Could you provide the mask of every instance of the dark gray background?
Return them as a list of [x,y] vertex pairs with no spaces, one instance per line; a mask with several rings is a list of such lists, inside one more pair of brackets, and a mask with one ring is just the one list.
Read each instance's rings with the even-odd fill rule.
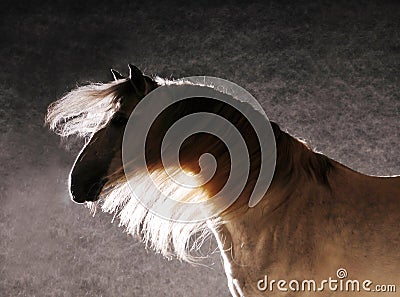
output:
[[394,1],[321,1],[292,4],[282,1],[243,4],[215,1],[183,1],[161,5],[154,1],[115,1],[29,1],[1,1],[0,96],[0,175],[0,296],[229,296],[218,254],[213,256],[214,264],[212,269],[169,261],[144,249],[143,245],[122,232],[108,215],[100,214],[92,218],[86,209],[71,202],[67,195],[67,176],[81,143],[76,142],[68,148],[42,125],[47,105],[78,84],[111,80],[109,68],[114,67],[126,73],[128,62],[134,63],[150,74],[176,78],[195,75],[207,75],[225,78],[246,88],[261,102],[269,117],[291,133],[306,140],[319,151],[363,173],[383,175],[400,174],[399,150],[400,96],[399,74],[400,64],[400,5]]

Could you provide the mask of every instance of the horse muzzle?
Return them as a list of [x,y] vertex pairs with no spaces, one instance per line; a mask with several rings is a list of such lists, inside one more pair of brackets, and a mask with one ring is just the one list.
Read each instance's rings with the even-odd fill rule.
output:
[[92,183],[83,182],[79,182],[73,181],[75,180],[71,178],[70,189],[70,194],[73,201],[77,203],[92,202],[97,201],[104,186],[107,183],[108,179],[104,178],[96,182]]

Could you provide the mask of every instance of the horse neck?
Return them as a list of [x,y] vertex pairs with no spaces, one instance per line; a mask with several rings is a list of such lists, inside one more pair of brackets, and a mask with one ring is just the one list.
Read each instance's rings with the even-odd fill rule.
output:
[[318,189],[329,190],[330,186],[328,177],[331,171],[338,169],[338,163],[321,154],[313,152],[306,144],[289,135],[288,133],[281,131],[277,124],[271,122],[275,137],[277,152],[277,156],[274,176],[270,186],[266,194],[259,204],[254,208],[248,208],[248,191],[224,213],[226,221],[237,220],[242,217],[242,214],[253,210],[262,209],[263,214],[274,210],[293,197],[308,195],[312,195],[313,191]]
[[[286,232],[288,237],[297,227],[296,217],[288,217],[289,213],[299,213],[309,197],[326,197],[329,192],[328,172],[332,169],[330,160],[325,156],[313,152],[304,144],[274,126],[277,149],[277,159],[274,177],[266,195],[256,207],[252,208],[244,207],[237,209],[235,213],[228,213],[222,217],[225,223],[215,234],[220,245],[228,278],[236,279],[241,287],[247,278],[253,280],[263,276],[259,273],[275,260],[265,254],[277,255],[282,252],[282,243],[276,239],[277,232]],[[288,264],[291,259],[287,258]]]

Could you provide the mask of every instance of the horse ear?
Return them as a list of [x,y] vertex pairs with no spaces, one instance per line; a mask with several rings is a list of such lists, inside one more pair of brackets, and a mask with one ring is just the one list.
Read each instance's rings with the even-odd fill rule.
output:
[[130,72],[129,77],[133,86],[137,92],[144,93],[146,89],[146,83],[143,74],[140,69],[135,66],[131,64],[128,64],[129,70]]
[[113,69],[111,69],[111,72],[115,81],[119,80],[120,79],[125,79],[125,77],[117,71]]

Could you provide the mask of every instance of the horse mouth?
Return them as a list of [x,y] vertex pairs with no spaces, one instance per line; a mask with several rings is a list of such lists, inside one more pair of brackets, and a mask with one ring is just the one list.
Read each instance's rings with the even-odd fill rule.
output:
[[72,198],[73,201],[77,203],[94,202],[98,200],[104,186],[108,181],[108,180],[109,179],[105,178],[99,181],[92,184],[86,192],[87,193],[82,193],[81,191],[77,191],[75,187],[71,186],[71,190],[70,190]]

